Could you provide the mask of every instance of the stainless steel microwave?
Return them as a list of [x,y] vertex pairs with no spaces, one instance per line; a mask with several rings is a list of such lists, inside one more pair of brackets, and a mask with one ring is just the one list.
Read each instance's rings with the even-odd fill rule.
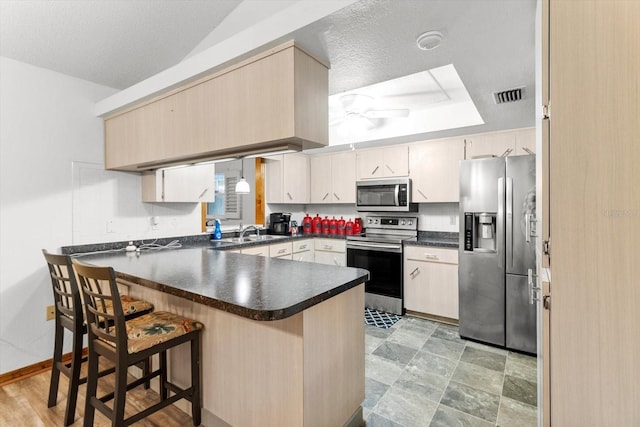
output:
[[389,179],[356,181],[356,205],[357,211],[372,212],[416,212],[418,208],[417,204],[411,202],[411,178],[391,178]]

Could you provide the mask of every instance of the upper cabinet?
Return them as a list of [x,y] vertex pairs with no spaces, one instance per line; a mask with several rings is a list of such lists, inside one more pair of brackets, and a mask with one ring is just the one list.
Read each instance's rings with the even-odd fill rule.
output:
[[327,155],[319,155],[310,157],[310,203],[355,203],[355,191],[356,174],[355,170],[356,160],[356,155],[354,151],[349,151]]
[[289,144],[304,149],[321,147],[328,145],[328,67],[289,42],[126,111],[105,119],[105,160],[107,169],[140,171],[161,166],[224,156],[242,155],[281,148]]
[[465,141],[466,159],[478,158],[496,156],[496,157],[535,154],[535,128],[526,128],[516,130],[472,135],[465,137]]
[[409,146],[409,169],[412,182],[412,201],[416,203],[439,202],[459,202],[459,162],[464,159],[464,141],[460,138],[447,139],[427,141]]
[[407,176],[409,175],[408,146],[404,145],[402,146],[391,146],[379,148],[365,149],[357,152],[356,158],[357,162],[356,172],[357,171],[357,180]]
[[143,172],[142,177],[142,202],[215,202],[215,196],[214,180],[215,176],[215,164],[204,164],[195,166],[161,169]]
[[307,156],[302,154],[287,154],[283,155],[272,156],[266,159],[266,203],[291,203],[295,204],[304,203],[309,203],[309,160]]

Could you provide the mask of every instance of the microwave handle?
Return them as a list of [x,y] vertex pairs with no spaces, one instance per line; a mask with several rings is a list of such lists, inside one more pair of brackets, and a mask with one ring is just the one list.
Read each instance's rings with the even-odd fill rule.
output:
[[395,188],[394,194],[395,198],[395,206],[399,206],[399,190],[400,186],[401,185],[397,184],[394,186]]

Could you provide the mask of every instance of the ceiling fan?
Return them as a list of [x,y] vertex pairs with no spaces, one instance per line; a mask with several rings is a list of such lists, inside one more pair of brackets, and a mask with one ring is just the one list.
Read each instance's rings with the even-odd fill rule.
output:
[[330,122],[330,126],[335,125],[339,125],[338,132],[344,136],[356,134],[360,134],[379,125],[380,119],[408,117],[410,109],[374,109],[375,98],[367,95],[357,94],[349,94],[339,97],[340,107],[339,111],[334,110],[336,117]]

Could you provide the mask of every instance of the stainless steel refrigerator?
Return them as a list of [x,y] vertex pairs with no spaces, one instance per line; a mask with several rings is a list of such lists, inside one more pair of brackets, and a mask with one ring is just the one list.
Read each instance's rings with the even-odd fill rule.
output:
[[536,353],[536,320],[535,305],[531,301],[528,275],[535,271],[535,246],[532,227],[535,223],[535,155],[468,160],[460,162],[460,232],[459,263],[459,332],[462,337],[530,353]]

